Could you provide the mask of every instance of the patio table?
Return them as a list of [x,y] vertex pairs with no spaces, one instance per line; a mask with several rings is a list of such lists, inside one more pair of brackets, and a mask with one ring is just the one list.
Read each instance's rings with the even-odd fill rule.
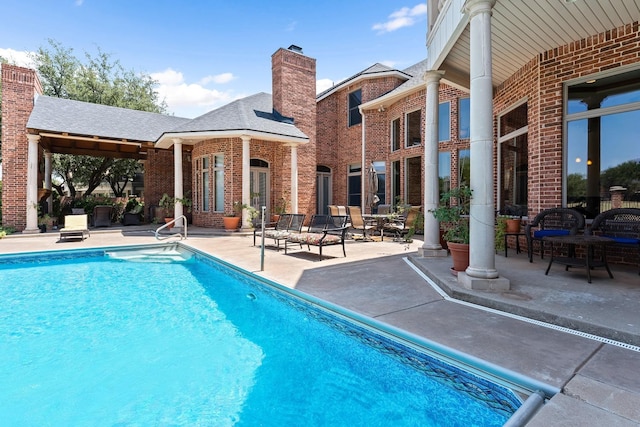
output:
[[[587,235],[567,235],[563,236],[547,236],[542,239],[551,244],[551,256],[545,275],[548,275],[551,265],[555,262],[566,266],[565,270],[574,266],[585,266],[587,274],[588,283],[591,283],[591,268],[604,266],[611,279],[613,276],[607,262],[606,253],[606,249],[607,245],[614,243],[614,240],[606,237]],[[568,256],[564,257],[555,255],[555,250],[554,245],[569,245]],[[578,258],[574,249],[575,246],[585,246],[585,258]],[[599,261],[594,261],[593,256],[595,247],[600,247],[600,252],[601,256]]]

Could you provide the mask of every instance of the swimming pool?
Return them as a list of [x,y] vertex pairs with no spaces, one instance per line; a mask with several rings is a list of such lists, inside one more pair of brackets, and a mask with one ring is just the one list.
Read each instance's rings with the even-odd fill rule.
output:
[[178,246],[163,246],[156,249],[128,248],[57,252],[0,257],[0,298],[4,307],[0,315],[0,417],[6,425],[210,425],[222,426],[285,425],[408,425],[485,426],[502,425],[522,402],[514,393],[504,387],[436,359],[408,342],[401,342],[306,299],[299,293],[244,273],[224,263]]

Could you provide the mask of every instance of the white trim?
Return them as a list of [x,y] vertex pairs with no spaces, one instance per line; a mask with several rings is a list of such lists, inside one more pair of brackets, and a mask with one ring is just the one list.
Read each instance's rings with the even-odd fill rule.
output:
[[257,131],[247,130],[229,130],[225,131],[189,132],[165,133],[159,138],[155,144],[155,148],[169,149],[173,143],[172,138],[181,138],[184,145],[193,145],[197,143],[208,139],[223,138],[240,138],[247,137],[253,139],[268,141],[287,143],[305,144],[309,143],[309,137],[296,137]]

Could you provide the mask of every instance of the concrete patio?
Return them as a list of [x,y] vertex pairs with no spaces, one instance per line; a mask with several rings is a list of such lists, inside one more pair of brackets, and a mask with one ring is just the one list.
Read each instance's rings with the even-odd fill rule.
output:
[[[537,257],[530,264],[525,254],[509,250],[509,256],[496,255],[498,271],[512,282],[509,292],[484,292],[467,290],[459,286],[450,271],[450,258],[428,259],[418,257],[416,250],[423,242],[416,240],[410,244],[389,241],[379,242],[348,241],[345,259],[339,247],[327,247],[324,252],[326,259],[318,261],[317,248],[292,251],[287,255],[268,246],[264,250],[264,271],[260,271],[260,247],[254,247],[252,234],[224,233],[190,226],[188,239],[184,243],[259,275],[331,302],[383,322],[558,388],[563,391],[547,402],[527,426],[637,426],[640,422],[640,317],[637,310],[640,299],[640,277],[636,268],[613,266],[614,279],[609,279],[605,271],[598,269],[593,271],[593,282],[588,285],[585,270],[576,268],[567,272],[562,266],[553,266],[548,276],[544,274],[548,262]],[[151,225],[135,227],[114,227],[92,230],[91,237],[83,241],[59,242],[55,232],[32,235],[16,234],[0,240],[0,253],[156,243]]]

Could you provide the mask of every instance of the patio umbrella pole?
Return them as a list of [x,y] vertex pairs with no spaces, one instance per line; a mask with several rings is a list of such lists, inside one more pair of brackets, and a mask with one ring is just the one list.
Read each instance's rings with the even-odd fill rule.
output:
[[261,209],[261,266],[260,271],[264,271],[264,252],[265,238],[264,234],[265,228],[265,216],[266,206],[262,206]]

